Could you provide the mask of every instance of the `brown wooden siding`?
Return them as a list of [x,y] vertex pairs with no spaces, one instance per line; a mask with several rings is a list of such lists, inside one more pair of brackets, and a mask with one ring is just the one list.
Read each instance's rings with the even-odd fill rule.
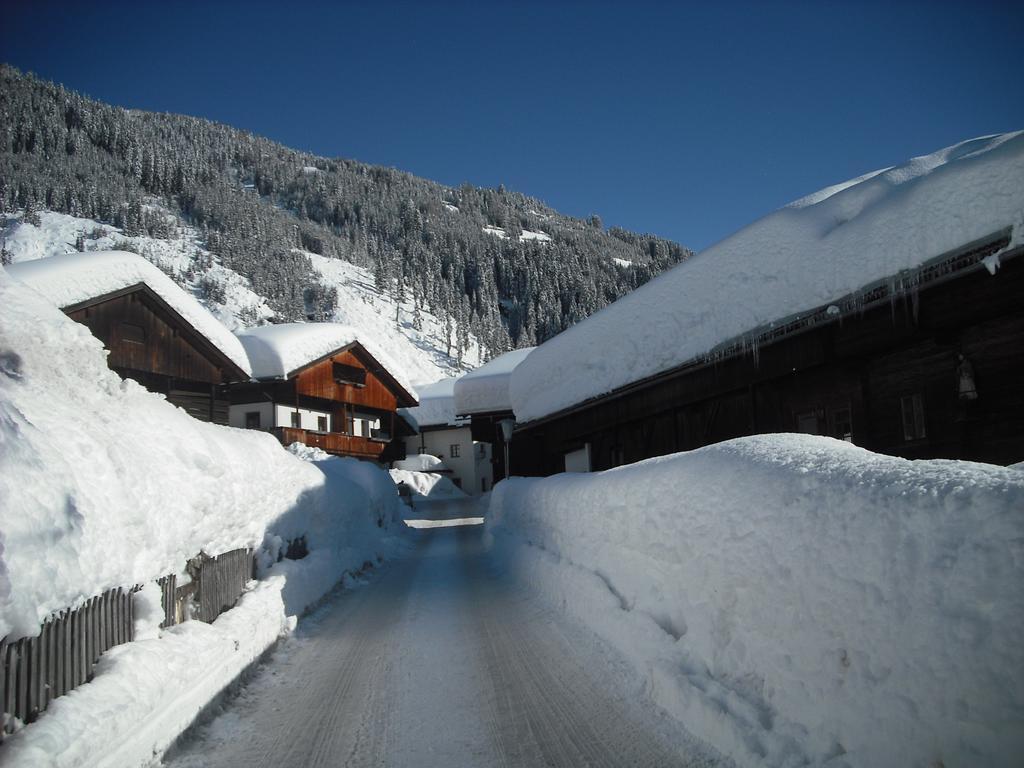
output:
[[[820,433],[836,436],[845,415],[852,421],[852,442],[875,451],[912,458],[957,458],[1005,464],[1024,460],[1024,303],[1024,254],[1006,259],[995,277],[982,269],[901,297],[859,313],[782,338],[758,350],[671,372],[558,417],[518,429],[511,451],[514,473],[541,475],[563,471],[563,455],[589,441],[594,469],[601,469],[750,434],[797,431],[802,417]],[[926,435],[921,439],[905,439],[901,399],[917,394],[922,401]],[[957,369],[960,353],[973,365],[979,396],[974,402],[959,399]]]
[[365,386],[360,387],[350,384],[340,384],[334,381],[332,364],[336,362],[366,370],[367,367],[353,351],[345,351],[325,359],[297,374],[294,379],[297,394],[327,400],[347,403],[358,406],[393,412],[397,406],[396,396],[373,372],[367,371]]
[[88,327],[109,351],[108,363],[111,368],[136,370],[189,381],[216,384],[223,383],[222,370],[186,337],[190,335],[141,290],[68,312],[70,317]]

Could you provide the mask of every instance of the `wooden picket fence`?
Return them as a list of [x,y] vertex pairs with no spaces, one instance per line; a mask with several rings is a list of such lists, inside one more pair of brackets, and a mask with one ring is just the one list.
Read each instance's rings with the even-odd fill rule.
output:
[[247,582],[254,577],[254,552],[249,549],[237,549],[212,558],[203,554],[189,562],[188,570],[197,593],[193,595],[194,603],[193,618],[206,622],[211,622],[224,611],[234,606],[242,593]]
[[[43,624],[40,634],[10,642],[0,639],[0,694],[3,700],[3,726],[0,730],[0,740],[16,729],[17,721],[30,724],[46,709],[51,701],[92,679],[94,666],[104,651],[133,639],[134,612],[133,595],[140,587],[112,589],[74,609],[68,609],[52,616]],[[201,553],[186,564],[192,583],[178,587],[176,575],[165,576],[157,581],[161,589],[164,617],[160,627],[166,627],[191,618],[210,623],[224,611],[234,606],[249,580],[254,577],[254,552],[249,549],[239,549],[213,557]]]
[[75,609],[62,611],[45,622],[39,635],[8,642],[6,638],[0,641],[0,658],[3,662],[0,678],[4,709],[4,726],[0,733],[13,731],[15,723],[12,718],[28,723],[33,722],[52,700],[92,679],[93,668],[102,653],[111,647],[132,640],[134,615],[131,590],[117,588],[105,592]]

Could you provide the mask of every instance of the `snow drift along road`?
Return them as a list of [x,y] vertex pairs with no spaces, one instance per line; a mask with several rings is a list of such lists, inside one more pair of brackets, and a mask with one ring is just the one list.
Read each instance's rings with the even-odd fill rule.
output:
[[652,697],[690,730],[746,765],[779,766],[828,761],[854,766],[1017,765],[1024,746],[1024,475],[1011,469],[953,461],[910,461],[878,455],[825,437],[774,435],[746,438],[595,474],[504,481],[494,489],[487,522],[517,573],[584,620],[631,659]]

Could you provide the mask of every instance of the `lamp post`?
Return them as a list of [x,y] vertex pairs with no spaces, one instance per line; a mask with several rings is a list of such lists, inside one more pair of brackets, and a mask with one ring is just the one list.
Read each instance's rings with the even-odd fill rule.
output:
[[504,419],[499,422],[502,433],[504,445],[505,467],[505,477],[510,477],[510,444],[515,424],[515,419]]

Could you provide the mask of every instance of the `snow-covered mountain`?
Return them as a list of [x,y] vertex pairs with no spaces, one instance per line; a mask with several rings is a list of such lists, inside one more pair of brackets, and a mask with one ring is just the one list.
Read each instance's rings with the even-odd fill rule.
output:
[[242,276],[281,322],[330,319],[343,295],[322,278],[322,263],[308,254],[345,261],[372,272],[376,294],[388,293],[397,305],[412,301],[414,331],[437,335],[423,316],[427,312],[451,329],[455,359],[473,360],[473,336],[488,358],[550,338],[691,255],[690,250],[663,238],[604,226],[598,216],[581,219],[561,214],[541,201],[504,188],[450,187],[391,168],[300,152],[247,132],[194,117],[123,109],[90,98],[0,64],[0,208],[1,212],[50,210],[116,225],[124,235],[166,238],[181,229],[168,212],[192,227],[186,238],[217,256],[216,262]]
[[[0,240],[7,260],[18,262],[78,251],[130,250],[143,256],[188,290],[232,331],[278,319],[267,298],[254,291],[250,280],[224,265],[219,257],[203,247],[198,232],[155,204],[150,214],[165,217],[170,235],[165,239],[146,235],[126,236],[121,229],[89,219],[48,211],[37,212],[27,217],[39,223],[29,223],[23,213],[10,214],[0,219]],[[337,291],[337,302],[331,316],[322,318],[351,326],[373,338],[403,370],[404,377],[414,385],[432,382],[479,366],[483,350],[472,335],[460,362],[453,347],[455,329],[425,310],[416,310],[412,297],[399,304],[390,293],[378,293],[372,272],[349,262],[305,252],[326,289]]]

